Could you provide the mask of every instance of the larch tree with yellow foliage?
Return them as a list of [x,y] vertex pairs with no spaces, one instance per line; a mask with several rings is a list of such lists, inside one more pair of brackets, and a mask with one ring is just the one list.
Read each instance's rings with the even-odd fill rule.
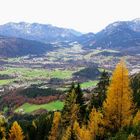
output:
[[49,138],[49,140],[57,140],[58,128],[61,116],[61,113],[59,112],[55,112],[54,115],[52,127],[51,132]]
[[94,140],[94,136],[93,138],[90,131],[86,126],[83,125],[82,127],[80,127],[78,122],[76,121],[75,121],[74,125],[74,129],[73,127],[75,134],[76,140]]
[[110,85],[109,86],[107,92],[107,97],[103,104],[104,117],[104,121],[105,125],[107,128],[113,130],[111,131],[116,131],[125,126],[129,125],[132,115],[133,110],[132,107],[133,107],[132,94],[130,86],[128,69],[127,69],[123,60],[122,60],[117,64],[116,68],[113,73]]
[[101,136],[103,132],[103,127],[101,127],[103,123],[103,117],[102,113],[98,111],[94,108],[93,108],[90,114],[89,119],[88,125],[82,125],[82,127],[80,127],[78,122],[76,120],[74,124],[74,128],[73,128],[75,133],[76,139],[81,140],[96,140],[96,136]]
[[[70,140],[74,138],[75,137],[74,134],[75,136],[74,131],[74,124],[76,120],[77,122],[77,114],[79,110],[79,106],[77,104],[73,104],[70,112],[71,114],[71,116],[70,125],[65,128],[65,131],[64,129],[62,135],[61,133],[62,136],[63,137],[58,139],[66,140],[64,139],[69,140]],[[65,138],[69,138],[67,139]]]
[[133,125],[135,125],[135,126],[140,124],[140,111],[139,109],[135,116],[133,120]]
[[70,126],[68,126],[64,134],[63,135],[61,140],[70,140],[71,138],[71,134],[72,130]]
[[7,122],[4,116],[2,115],[0,115],[0,132],[1,136],[0,139],[5,140],[6,140],[6,124]]
[[92,139],[96,139],[96,136],[101,136],[103,133],[103,116],[101,112],[96,110],[97,109],[93,108],[89,116],[88,128],[91,134],[92,138]]
[[21,127],[20,126],[17,121],[15,121],[12,126],[9,132],[9,136],[8,140],[23,140],[24,138],[23,132]]

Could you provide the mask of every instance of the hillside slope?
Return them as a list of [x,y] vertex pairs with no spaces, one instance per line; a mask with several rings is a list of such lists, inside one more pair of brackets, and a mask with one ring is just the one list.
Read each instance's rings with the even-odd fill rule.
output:
[[28,40],[18,38],[6,37],[2,37],[1,35],[0,40],[0,57],[14,57],[27,55],[31,54],[29,55],[38,55],[43,54],[48,51],[52,49],[52,46],[50,44],[46,44],[34,41]]

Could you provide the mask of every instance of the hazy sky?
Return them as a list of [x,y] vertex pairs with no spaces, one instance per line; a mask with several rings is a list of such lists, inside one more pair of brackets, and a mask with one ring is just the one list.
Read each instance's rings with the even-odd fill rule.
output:
[[97,32],[102,29],[108,24],[115,21],[120,20],[132,20],[130,19],[140,18],[140,0],[0,0],[0,24],[2,24],[8,22],[18,22],[22,21],[31,22],[35,22],[51,24],[62,27],[74,28],[82,32]]

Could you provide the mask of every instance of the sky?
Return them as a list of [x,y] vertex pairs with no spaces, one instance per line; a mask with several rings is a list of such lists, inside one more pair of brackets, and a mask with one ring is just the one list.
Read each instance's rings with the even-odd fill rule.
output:
[[72,28],[76,30],[80,31],[84,33],[90,32],[94,32],[95,33],[99,31],[109,24],[115,21],[119,21],[130,20],[137,18],[140,18],[140,0],[0,0],[0,24],[3,24],[9,22],[19,22],[23,21],[31,23],[35,22],[47,24],[50,24],[61,27]]

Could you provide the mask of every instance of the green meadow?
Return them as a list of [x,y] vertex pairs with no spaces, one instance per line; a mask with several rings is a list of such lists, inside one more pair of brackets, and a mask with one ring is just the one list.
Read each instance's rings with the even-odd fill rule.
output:
[[43,104],[39,105],[26,103],[16,109],[15,112],[19,112],[20,108],[21,110],[22,108],[25,113],[30,113],[37,110],[42,109],[46,109],[47,111],[62,110],[64,105],[65,104],[61,101],[55,101],[45,104]]
[[0,85],[3,85],[8,84],[15,80],[20,80],[22,81],[27,80],[42,79],[40,78],[44,79],[55,78],[63,79],[67,79],[71,78],[74,71],[70,70],[62,70],[58,69],[54,70],[42,69],[38,69],[22,68],[11,68],[7,67],[5,70],[1,71],[0,72],[1,76],[3,74],[11,75],[15,75],[19,77],[12,79],[0,80]]
[[88,81],[81,84],[81,88],[87,88],[92,87],[97,85],[98,81],[94,80],[96,81]]

